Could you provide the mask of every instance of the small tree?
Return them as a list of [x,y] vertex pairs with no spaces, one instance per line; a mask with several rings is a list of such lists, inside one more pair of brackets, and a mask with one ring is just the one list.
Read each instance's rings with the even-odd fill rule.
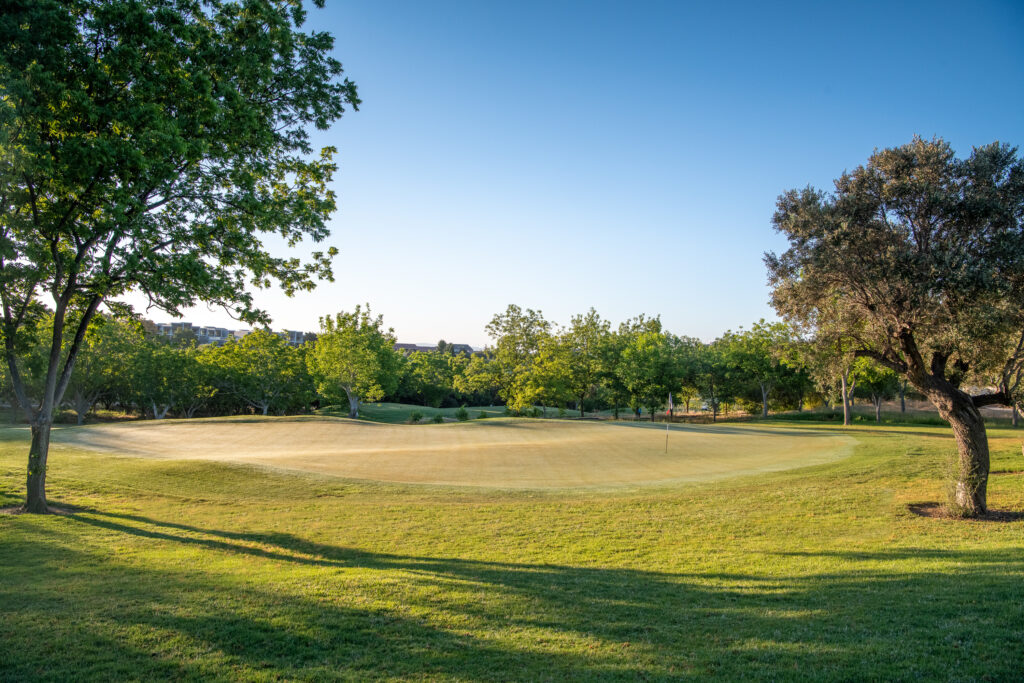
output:
[[874,407],[876,422],[881,423],[881,405],[883,401],[894,398],[899,388],[900,381],[898,376],[894,371],[866,358],[859,358],[856,363],[854,371],[857,378],[857,388],[860,393],[870,399]]
[[399,359],[394,349],[395,339],[393,329],[384,329],[382,316],[372,317],[369,305],[364,309],[358,305],[352,313],[344,312],[320,318],[321,330],[314,346],[307,356],[309,370],[315,380],[318,392],[329,398],[338,397],[342,391],[349,403],[349,418],[358,418],[360,401],[377,401],[396,390],[399,379]]

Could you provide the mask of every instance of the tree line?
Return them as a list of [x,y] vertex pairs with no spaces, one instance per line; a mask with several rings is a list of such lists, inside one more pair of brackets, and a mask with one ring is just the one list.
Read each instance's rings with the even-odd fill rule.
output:
[[[457,353],[442,340],[434,351],[397,352],[394,333],[368,306],[322,318],[319,333],[306,343],[293,347],[281,335],[262,329],[220,345],[199,345],[188,334],[169,338],[150,333],[136,320],[99,314],[87,329],[63,404],[81,423],[97,406],[153,419],[244,414],[274,415],[304,413],[329,405],[344,404],[350,417],[358,417],[360,403],[384,400],[435,407],[467,405],[505,405],[511,414],[533,416],[541,405],[576,412],[611,411],[616,418],[625,413],[653,415],[667,408],[671,393],[674,412],[706,411],[715,420],[721,411],[740,410],[767,416],[770,410],[801,410],[805,407],[843,405],[847,421],[853,396],[873,400],[879,420],[881,403],[904,388],[893,371],[861,358],[847,368],[820,346],[801,338],[788,323],[761,321],[708,342],[666,331],[659,317],[636,316],[614,327],[592,308],[560,327],[545,319],[542,312],[510,305],[486,326],[494,343],[476,354]],[[21,378],[30,396],[41,396],[52,325],[51,312],[18,344]],[[4,373],[4,397],[14,406],[14,386]]]

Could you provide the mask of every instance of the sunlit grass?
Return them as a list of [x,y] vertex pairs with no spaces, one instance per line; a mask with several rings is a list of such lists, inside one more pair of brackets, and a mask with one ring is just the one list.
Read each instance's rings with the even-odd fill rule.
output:
[[[853,456],[831,464],[715,482],[615,492],[542,493],[370,484],[212,462],[148,460],[57,449],[51,460],[51,500],[80,510],[67,516],[0,515],[0,679],[305,678],[472,680],[667,679],[680,677],[1012,680],[1020,674],[1024,640],[1024,522],[957,521],[916,517],[906,504],[943,500],[942,461],[953,445],[947,429],[929,426],[887,427],[857,426],[846,430],[859,441]],[[1024,466],[1018,432],[992,430],[993,470],[988,496],[994,509],[1024,511]],[[24,480],[25,430],[0,432],[0,506],[18,503]]]

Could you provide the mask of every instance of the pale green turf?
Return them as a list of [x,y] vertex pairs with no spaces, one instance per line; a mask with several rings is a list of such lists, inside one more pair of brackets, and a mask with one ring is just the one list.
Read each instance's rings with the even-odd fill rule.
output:
[[[512,491],[365,483],[221,462],[127,457],[54,445],[49,476],[52,503],[79,508],[67,516],[0,515],[0,680],[414,680],[418,681],[677,680],[1019,680],[1024,652],[1024,522],[958,521],[915,517],[906,504],[943,499],[942,458],[953,449],[948,428],[824,428],[858,443],[850,457],[817,466],[710,482],[615,490]],[[1024,513],[1021,432],[993,430],[989,501],[996,510]],[[0,507],[22,499],[27,445],[24,430],[0,430]]]
[[200,459],[252,464],[328,474],[359,480],[502,488],[530,488],[601,487],[705,480],[734,475],[821,464],[849,454],[854,440],[831,432],[750,425],[676,425],[669,431],[659,426],[504,418],[438,425],[377,424],[345,419],[300,417],[148,421],[55,429],[54,442],[90,449],[144,457]]

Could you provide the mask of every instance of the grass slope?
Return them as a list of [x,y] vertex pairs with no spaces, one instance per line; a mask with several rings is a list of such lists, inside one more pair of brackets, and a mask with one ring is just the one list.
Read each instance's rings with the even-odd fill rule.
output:
[[751,425],[677,426],[668,434],[659,426],[502,418],[441,425],[389,425],[335,418],[296,417],[148,421],[56,429],[54,442],[128,455],[164,458],[208,459],[316,472],[360,480],[515,488],[541,488],[607,486],[719,478],[741,472],[777,470],[828,461],[849,454],[852,440],[832,432]]
[[[917,517],[907,511],[907,503],[942,499],[942,459],[953,448],[948,430],[929,427],[873,429],[847,429],[859,442],[852,456],[830,464],[716,482],[610,493],[489,492],[422,486],[373,485],[209,461],[129,458],[55,447],[50,475],[52,500],[82,507],[70,516],[0,515],[0,679],[173,679],[614,680],[699,678],[1015,680],[1024,660],[1024,522],[965,522]],[[0,506],[20,501],[27,445],[22,431],[0,431]],[[1024,510],[1022,475],[1001,472],[990,479],[990,504],[1004,510]],[[992,430],[995,471],[1023,470],[1018,433]]]

